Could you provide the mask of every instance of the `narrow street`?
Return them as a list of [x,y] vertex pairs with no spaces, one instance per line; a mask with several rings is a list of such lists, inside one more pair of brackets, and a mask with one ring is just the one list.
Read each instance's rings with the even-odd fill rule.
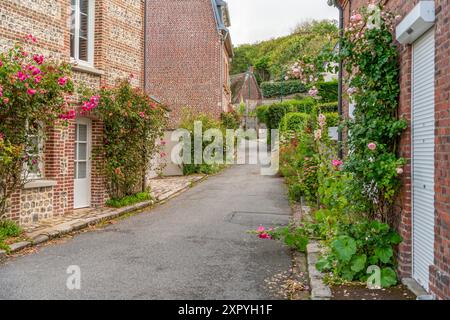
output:
[[[275,275],[288,271],[291,266],[291,258],[287,249],[283,249],[279,242],[260,239],[246,232],[261,225],[269,226],[284,225],[288,223],[290,208],[282,178],[261,175],[258,165],[236,165],[197,185],[181,195],[158,207],[99,230],[78,235],[64,243],[41,248],[37,253],[9,260],[0,266],[0,299],[281,299],[264,283]],[[81,268],[81,290],[67,290],[66,283],[68,276],[66,269],[73,264]]]

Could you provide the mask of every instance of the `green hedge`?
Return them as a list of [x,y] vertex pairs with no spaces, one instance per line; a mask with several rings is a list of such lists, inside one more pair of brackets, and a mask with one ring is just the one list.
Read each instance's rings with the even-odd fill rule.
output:
[[325,115],[328,128],[329,127],[336,127],[339,125],[340,119],[340,118],[337,112],[324,112],[326,113],[322,113]]
[[269,82],[265,82],[261,83],[261,89],[264,97],[267,98],[289,95],[297,93],[303,93],[307,92],[307,88],[301,81],[297,80],[287,80],[289,81]]
[[338,103],[336,100],[335,102],[323,103],[319,104],[316,106],[319,111],[323,113],[328,112],[338,112]]
[[281,132],[288,131],[294,131],[298,132],[303,130],[305,127],[310,118],[310,115],[306,113],[296,112],[292,112],[286,114],[281,121],[280,126],[280,130]]
[[320,101],[324,103],[336,101],[338,100],[338,81],[332,81],[330,82],[320,82],[316,84],[316,87],[319,91],[319,95],[322,99]]
[[270,106],[264,105],[260,106],[258,106],[255,111],[256,111],[256,116],[259,122],[264,123],[268,122],[267,121],[267,111],[269,107]]

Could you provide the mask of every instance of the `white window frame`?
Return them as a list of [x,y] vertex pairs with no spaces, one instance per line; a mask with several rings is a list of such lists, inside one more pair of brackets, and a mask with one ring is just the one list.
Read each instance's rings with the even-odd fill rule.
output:
[[[27,163],[24,163],[23,172],[25,176],[28,180],[38,180],[44,178],[43,171],[44,173],[44,163],[43,159],[44,153],[44,131],[42,124],[38,124],[38,129],[36,135],[27,135],[28,139],[30,138],[37,137],[37,143],[38,141],[37,150],[37,154],[32,154],[36,156],[38,162],[37,166],[38,172],[30,172],[30,169]],[[27,119],[26,124],[26,131],[28,132],[29,127],[29,123]],[[28,151],[25,151],[27,155],[28,155]]]
[[[74,0],[75,2],[74,18],[71,17],[70,35],[72,32],[72,26],[74,31],[73,36],[74,34],[74,56],[71,56],[71,61],[79,65],[93,67],[94,61],[94,51],[95,23],[95,0],[89,0],[88,7],[88,60],[86,61],[79,59],[79,47],[80,21],[80,0]],[[71,5],[71,13],[72,11],[72,3]],[[72,46],[72,43],[69,44]]]

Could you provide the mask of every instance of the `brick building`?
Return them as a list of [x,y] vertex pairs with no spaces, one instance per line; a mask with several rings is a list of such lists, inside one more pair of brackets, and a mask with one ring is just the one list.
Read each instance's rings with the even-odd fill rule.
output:
[[229,62],[233,54],[231,39],[228,29],[230,22],[227,3],[221,0],[153,0],[148,2],[147,7],[148,16],[147,23],[148,46],[146,58],[147,62],[147,76],[146,89],[172,110],[171,115],[171,123],[172,129],[176,127],[181,117],[181,109],[186,106],[201,112],[206,112],[218,117],[222,111],[228,111],[231,106],[231,95],[229,73]]
[[[425,1],[413,0],[383,0],[385,8],[401,16],[396,37],[400,36],[401,29],[406,26],[405,34],[413,35],[397,44],[400,54],[400,80],[401,89],[399,114],[404,115],[408,121],[408,128],[402,135],[400,145],[400,155],[408,160],[403,177],[403,185],[399,199],[395,225],[404,239],[399,248],[398,257],[398,273],[403,278],[412,278],[429,292],[439,298],[450,299],[450,2],[446,0]],[[373,2],[368,0],[338,0],[344,12],[344,22],[347,26],[354,11]],[[434,21],[420,20],[419,15],[430,15],[434,17]],[[348,116],[349,112],[348,100],[343,107],[344,114]],[[408,27],[409,22],[419,22]]]
[[[39,40],[36,45],[46,56],[73,63],[73,82],[96,88],[105,85],[112,85],[119,79],[127,78],[133,73],[132,85],[143,88],[144,84],[144,32],[145,8],[143,0],[1,0],[0,5],[0,48],[4,49],[13,46],[16,41],[31,33]],[[106,198],[105,182],[93,163],[97,160],[91,151],[102,142],[103,124],[92,116],[78,116],[75,120],[71,120],[68,127],[60,126],[45,128],[47,138],[41,150],[41,172],[22,190],[16,192],[11,199],[7,216],[25,225],[43,218],[70,213],[73,209],[104,205]]]

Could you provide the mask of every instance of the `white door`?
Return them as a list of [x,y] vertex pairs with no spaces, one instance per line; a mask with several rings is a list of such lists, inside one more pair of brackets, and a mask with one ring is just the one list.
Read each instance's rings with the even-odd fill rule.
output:
[[91,203],[91,196],[90,187],[91,181],[90,177],[91,161],[90,162],[91,154],[91,121],[88,119],[77,119],[75,131],[74,166],[74,209],[90,207]]
[[413,213],[412,217],[413,233],[413,277],[428,291],[429,267],[434,261],[434,221],[435,215],[434,194],[435,141],[435,66],[435,41],[434,30],[430,30],[413,44],[412,79],[412,157]]

